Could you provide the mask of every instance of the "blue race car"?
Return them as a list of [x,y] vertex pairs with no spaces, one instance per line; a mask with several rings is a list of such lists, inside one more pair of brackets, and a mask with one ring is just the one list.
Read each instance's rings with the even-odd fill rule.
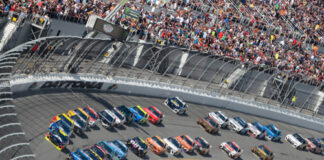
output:
[[178,114],[185,114],[186,111],[188,107],[189,106],[178,97],[173,97],[171,98],[167,98],[164,102],[164,104],[168,107],[174,112]]
[[116,140],[111,143],[115,144],[118,148],[120,148],[122,152],[124,152],[127,157],[128,150],[127,146],[119,140]]
[[102,149],[106,151],[107,155],[108,160],[109,159],[113,159],[117,158],[118,160],[118,156],[116,152],[116,149],[105,141],[106,140],[103,140],[99,142],[96,144],[102,148]]
[[126,159],[126,154],[116,145],[112,142],[109,143],[109,144],[114,150],[117,154],[117,157],[116,158],[120,160],[122,160]]
[[91,160],[91,158],[85,154],[82,150],[78,149],[77,151],[72,153],[71,156],[74,160]]
[[133,107],[130,107],[129,109],[134,115],[134,122],[140,123],[142,124],[146,123],[149,115],[138,105],[137,105]]
[[263,126],[263,127],[265,131],[266,135],[267,136],[265,136],[267,140],[275,141],[279,142],[281,139],[282,135],[280,130],[276,128],[273,124],[269,124],[271,125]]
[[73,131],[68,124],[63,121],[65,120],[58,120],[60,121],[56,121],[50,124],[49,128],[49,132],[54,131],[52,130],[58,129],[62,130],[68,137],[70,137]]

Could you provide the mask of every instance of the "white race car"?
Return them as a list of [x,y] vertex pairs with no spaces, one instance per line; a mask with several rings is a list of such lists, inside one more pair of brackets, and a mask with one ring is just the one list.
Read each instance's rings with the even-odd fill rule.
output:
[[247,127],[248,133],[249,135],[255,138],[262,139],[266,138],[265,137],[265,133],[263,129],[261,127],[258,122],[254,122],[252,123],[247,123]]
[[306,141],[305,140],[300,134],[296,133],[292,134],[290,134],[286,135],[285,140],[291,144],[294,148],[301,150],[305,150],[307,145]]
[[228,124],[228,118],[223,112],[219,111],[215,112],[211,112],[207,115],[212,119],[215,120],[222,128],[226,128]]
[[171,98],[167,98],[164,102],[164,104],[168,107],[174,112],[181,115],[186,113],[187,109],[188,109],[188,105],[184,102],[178,97],[173,97]]
[[228,127],[234,131],[240,134],[246,134],[247,130],[246,127],[247,129],[247,124],[244,120],[239,117],[235,117],[233,118],[229,118],[228,123]]
[[230,158],[236,159],[240,157],[240,156],[243,152],[243,150],[241,150],[239,146],[233,141],[227,141],[229,142],[224,142],[220,144],[219,148],[226,152]]
[[126,121],[126,119],[124,115],[115,107],[116,108],[111,109],[111,113],[112,111],[116,117],[116,126],[118,126],[123,125]]
[[182,149],[182,145],[181,144],[176,138],[170,137],[168,138],[164,138],[163,140],[166,144],[166,146],[167,150],[170,154],[175,156],[180,154]]

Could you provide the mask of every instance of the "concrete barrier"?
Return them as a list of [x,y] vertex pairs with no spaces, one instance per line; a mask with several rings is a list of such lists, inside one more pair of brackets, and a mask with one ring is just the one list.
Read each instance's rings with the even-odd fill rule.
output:
[[61,73],[63,74],[32,75],[33,76],[21,75],[12,77],[11,86],[13,92],[19,92],[31,90],[58,88],[65,88],[86,89],[106,91],[112,92],[133,94],[147,96],[151,96],[163,98],[177,96],[187,102],[202,104],[212,106],[219,107],[267,118],[318,131],[324,132],[324,120],[316,117],[314,117],[297,112],[262,103],[231,96],[225,96],[215,93],[203,90],[186,87],[181,86],[142,80],[132,79],[121,77],[112,77],[114,78],[90,74],[67,74]]

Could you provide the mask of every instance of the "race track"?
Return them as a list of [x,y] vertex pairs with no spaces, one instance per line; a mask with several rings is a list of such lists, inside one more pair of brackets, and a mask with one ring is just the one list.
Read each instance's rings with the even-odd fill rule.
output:
[[[172,136],[177,136],[183,134],[187,134],[193,138],[197,136],[203,136],[213,147],[210,152],[210,156],[204,157],[196,153],[189,155],[185,153],[178,157],[174,157],[168,153],[161,156],[160,157],[149,151],[145,159],[171,159],[176,158],[225,160],[230,159],[217,147],[222,141],[233,140],[238,143],[244,151],[242,157],[245,160],[252,160],[257,159],[250,150],[254,146],[260,144],[265,144],[269,146],[275,154],[275,159],[282,160],[319,160],[324,159],[324,155],[318,155],[308,152],[295,150],[286,142],[280,143],[258,140],[251,137],[239,135],[229,130],[221,130],[219,135],[212,135],[207,133],[196,124],[197,119],[201,117],[206,116],[208,112],[220,110],[225,112],[229,117],[240,116],[248,122],[258,121],[265,125],[273,123],[282,131],[283,135],[294,132],[298,132],[307,137],[324,137],[324,134],[318,132],[297,127],[280,122],[275,122],[271,120],[222,109],[215,107],[192,104],[189,104],[188,116],[180,116],[175,114],[163,105],[163,99],[128,95],[122,95],[109,93],[95,92],[47,91],[37,91],[39,92],[18,93],[14,95],[15,97],[14,101],[19,119],[26,134],[27,141],[31,143],[32,150],[40,160],[46,160],[65,159],[67,154],[57,150],[44,139],[51,118],[57,114],[82,106],[90,105],[98,111],[114,106],[125,105],[129,106],[138,105],[145,107],[153,105],[159,108],[165,114],[163,125],[157,126],[148,123],[145,125],[132,124],[128,126],[107,130],[99,125],[99,128],[87,131],[83,137],[75,136],[72,138],[73,144],[67,147],[71,152],[75,151],[79,148],[83,148],[91,145],[103,140],[113,140],[117,139],[124,140],[137,136],[144,138],[151,136],[158,135],[162,138]],[[131,152],[129,152],[128,159],[133,160],[140,159]]]

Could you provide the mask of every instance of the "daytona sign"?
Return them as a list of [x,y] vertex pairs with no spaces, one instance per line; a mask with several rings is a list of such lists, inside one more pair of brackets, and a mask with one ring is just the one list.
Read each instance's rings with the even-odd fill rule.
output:
[[54,88],[69,88],[69,87],[77,89],[101,89],[103,85],[103,83],[101,82],[93,82],[75,81],[47,81],[40,87],[41,89]]

